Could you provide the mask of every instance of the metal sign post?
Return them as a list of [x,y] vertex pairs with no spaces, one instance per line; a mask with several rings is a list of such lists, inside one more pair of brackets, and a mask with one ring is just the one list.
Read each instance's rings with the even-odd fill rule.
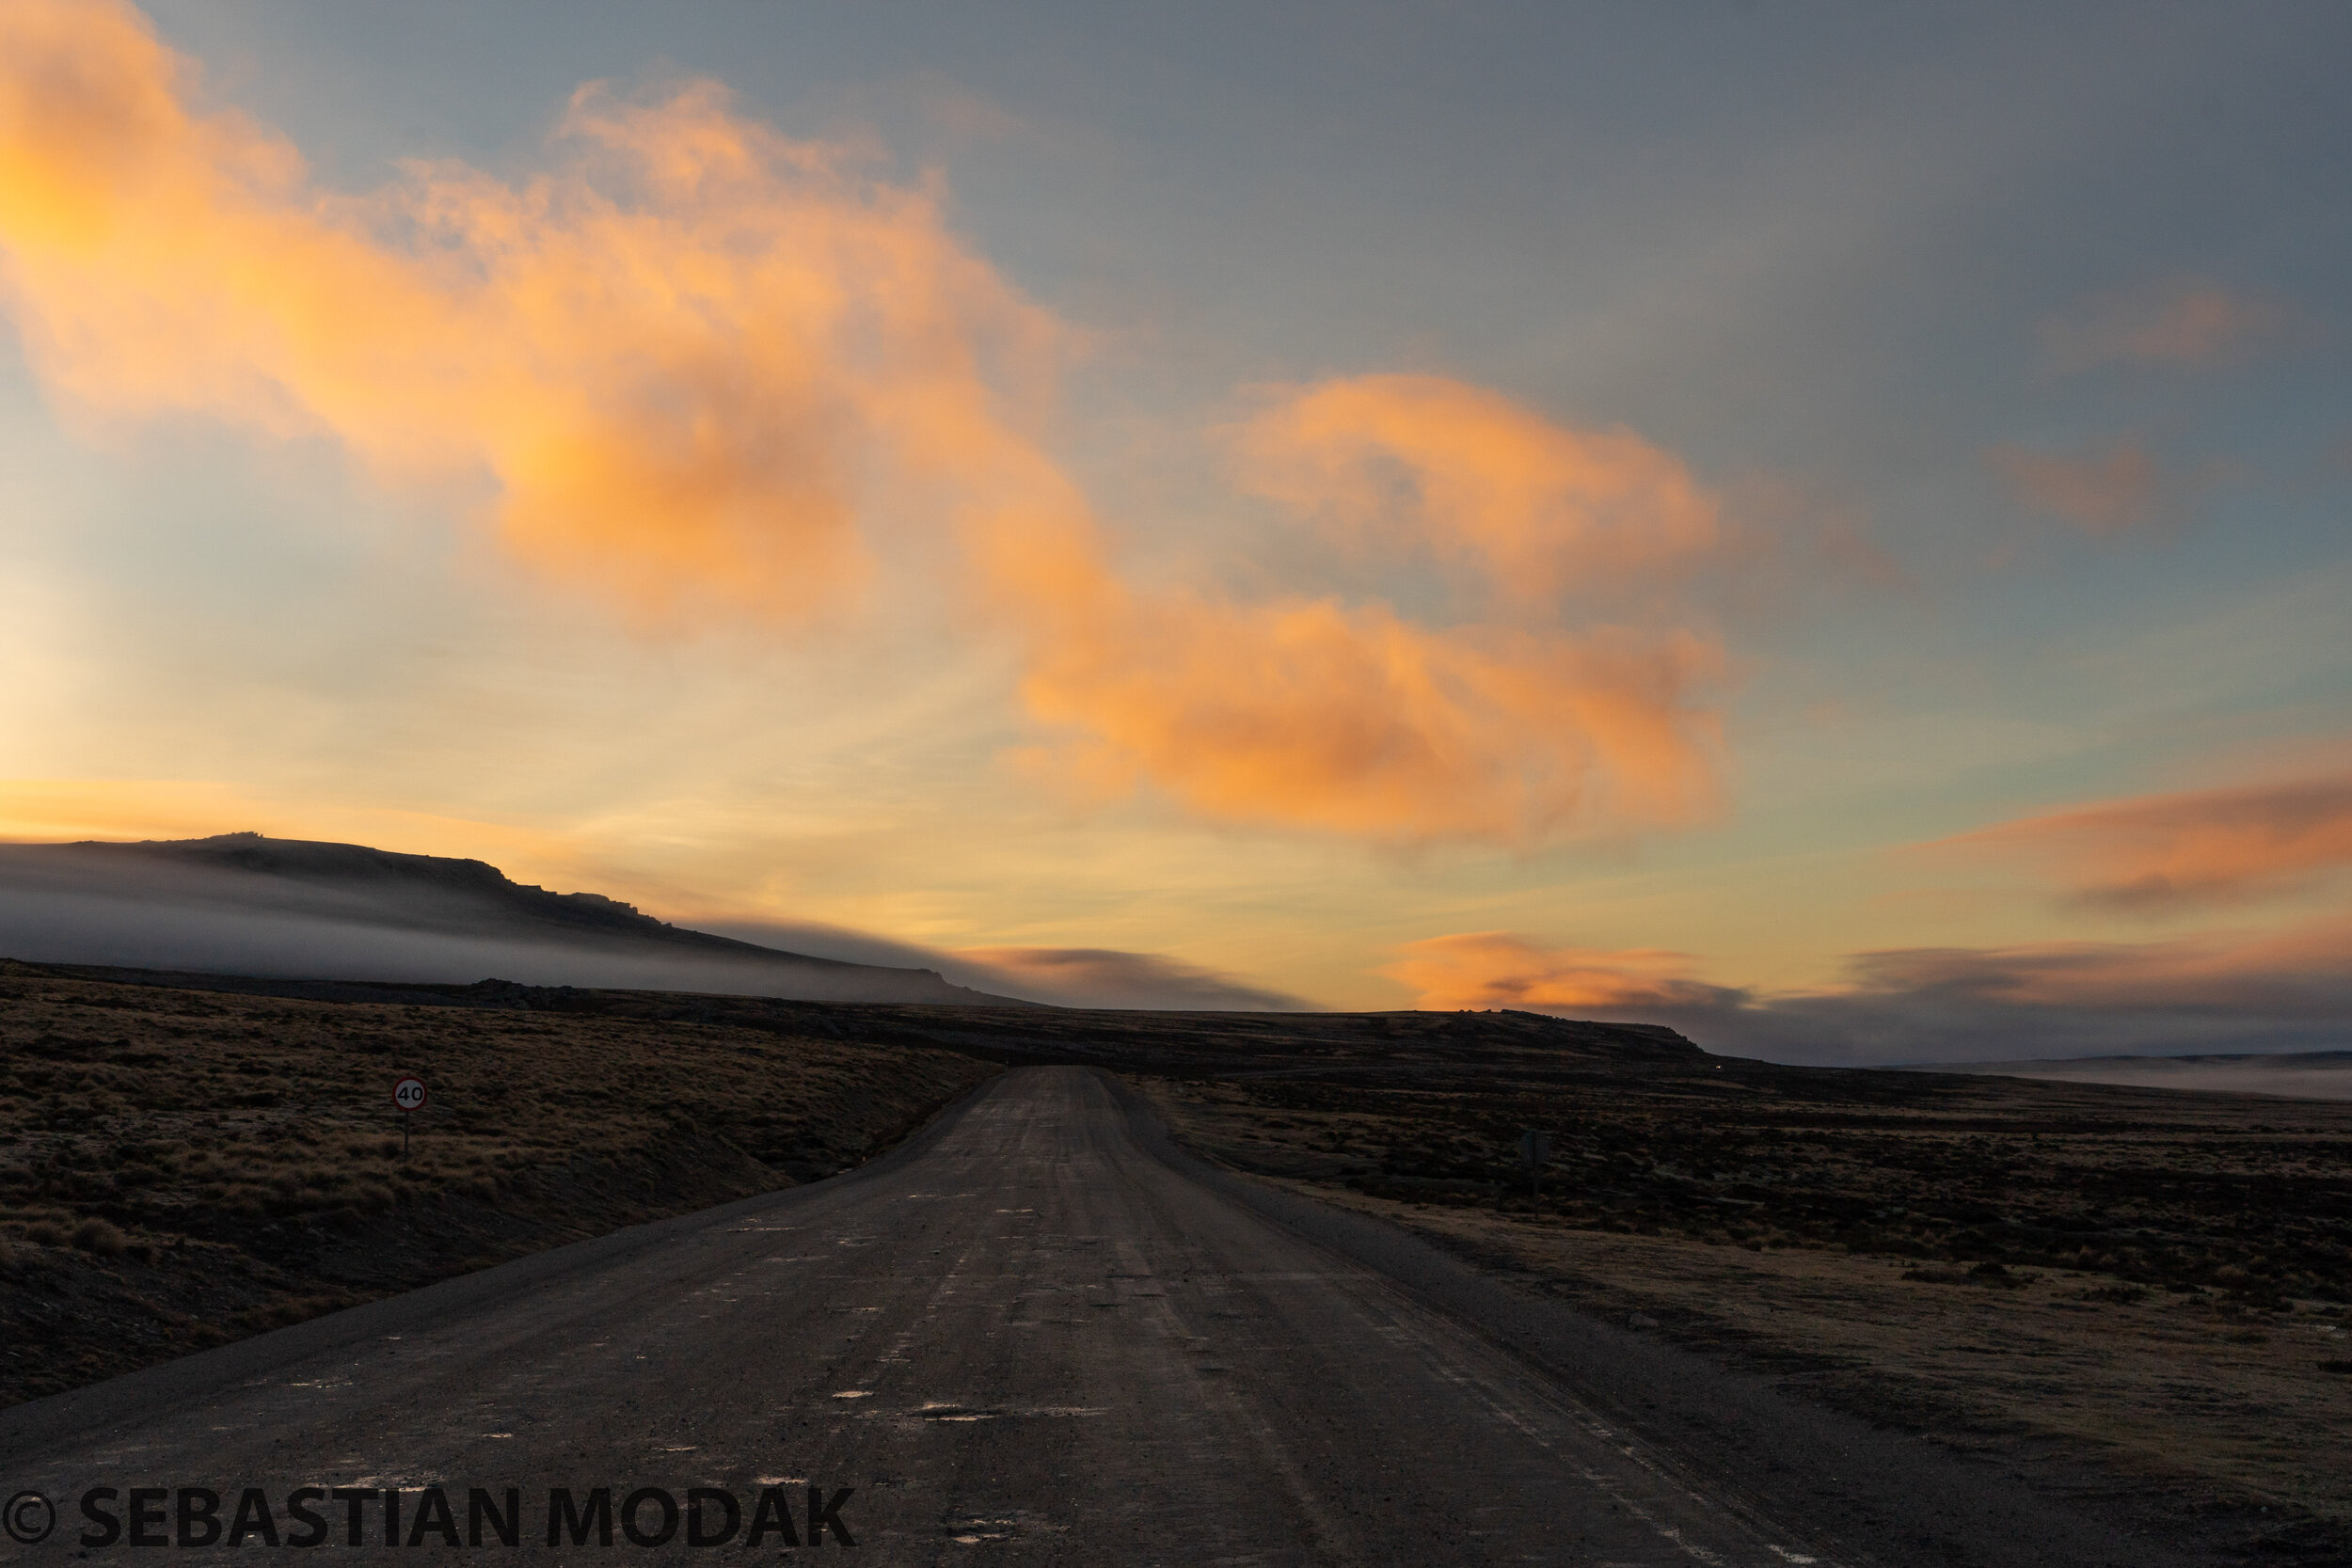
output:
[[1551,1148],[1551,1133],[1532,1130],[1523,1132],[1518,1142],[1518,1152],[1530,1174],[1532,1201],[1540,1203],[1540,1170],[1549,1158]]
[[413,1076],[404,1076],[395,1084],[392,1093],[393,1103],[403,1112],[403,1160],[407,1157],[409,1150],[409,1117],[411,1113],[421,1108],[427,1102],[428,1093],[426,1086],[421,1079]]

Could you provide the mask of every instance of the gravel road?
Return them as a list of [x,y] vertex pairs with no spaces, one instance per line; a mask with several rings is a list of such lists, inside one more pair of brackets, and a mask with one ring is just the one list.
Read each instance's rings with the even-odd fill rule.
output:
[[791,1545],[869,1563],[1015,1563],[2158,1564],[2196,1560],[2132,1529],[2116,1499],[2021,1481],[1920,1443],[1795,1404],[1698,1358],[1498,1286],[1390,1228],[1209,1169],[1173,1150],[1141,1101],[1094,1069],[1041,1067],[997,1078],[905,1148],[848,1176],[584,1243],[0,1414],[0,1482],[15,1534],[55,1529],[29,1545],[0,1538],[0,1560],[53,1563],[131,1549],[133,1533],[224,1548],[244,1513],[242,1554],[273,1559],[316,1532],[327,1556],[379,1555],[392,1540],[429,1552],[478,1532],[472,1560],[743,1559]]

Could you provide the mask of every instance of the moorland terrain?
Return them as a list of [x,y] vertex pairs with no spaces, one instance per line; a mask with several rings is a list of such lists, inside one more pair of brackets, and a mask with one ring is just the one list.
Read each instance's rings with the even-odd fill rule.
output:
[[[2352,1481],[2335,1462],[2352,1412],[2352,1105],[1963,1075],[1792,1068],[1708,1056],[1665,1028],[1581,1023],[1524,1014],[1151,1013],[845,1004],[514,985],[410,986],[273,980],[7,964],[0,989],[0,1402],[42,1393],[542,1246],[836,1171],[884,1148],[1003,1064],[1090,1062],[1147,1088],[1188,1148],[1217,1163],[1398,1222],[1518,1283],[1708,1352],[1871,1418],[2026,1465],[2054,1456],[2232,1519],[2269,1561],[2333,1561],[2352,1540]],[[412,1069],[435,1087],[405,1162],[388,1086]],[[1553,1135],[1539,1196],[1516,1151],[1526,1130]]]
[[[378,1000],[352,1003],[117,983],[0,960],[0,1406],[72,1386],[539,1249],[835,1173],[887,1147],[996,1069],[969,1054],[914,1046],[715,1027],[696,1022]],[[405,1153],[391,1085],[412,1072],[430,1088]]]
[[[1552,1063],[1143,1078],[1184,1144],[1211,1160],[1392,1221],[1531,1289],[1710,1353],[1833,1405],[2030,1470],[2054,1458],[2229,1522],[2261,1561],[2352,1561],[2352,1474],[2340,1463],[2352,1406],[2352,1104],[1987,1077],[1792,1068],[1704,1056],[1693,1050],[1634,1061],[1567,1055]],[[1516,1146],[1530,1129],[1553,1139],[1538,1196]]]

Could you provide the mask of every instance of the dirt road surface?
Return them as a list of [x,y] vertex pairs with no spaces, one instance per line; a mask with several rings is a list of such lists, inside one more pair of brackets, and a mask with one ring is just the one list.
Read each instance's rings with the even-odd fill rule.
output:
[[[43,1541],[0,1540],[0,1561],[105,1560],[130,1541],[85,1548],[84,1495],[105,1486],[100,1514],[125,1519],[139,1487],[161,1537],[230,1526],[249,1488],[283,1540],[299,1531],[290,1495],[305,1486],[362,1494],[310,1503],[326,1527],[320,1552],[270,1551],[251,1521],[238,1560],[382,1554],[386,1492],[397,1492],[399,1544],[446,1545],[430,1487],[450,1500],[453,1531],[469,1529],[469,1492],[518,1496],[517,1546],[501,1548],[494,1517],[471,1560],[770,1560],[786,1537],[744,1543],[764,1494],[826,1558],[874,1563],[1060,1563],[2134,1564],[2199,1560],[2144,1532],[2088,1479],[2014,1477],[1788,1401],[1671,1347],[1509,1291],[1392,1229],[1206,1168],[1172,1149],[1144,1102],[1093,1069],[1037,1068],[998,1077],[899,1151],[849,1175],[560,1249],[0,1414],[0,1492],[39,1494],[56,1520]],[[630,1520],[650,1540],[694,1487],[728,1493],[743,1525],[723,1545],[691,1547],[682,1524],[657,1545],[545,1544],[548,1494],[564,1487],[587,1519],[598,1487],[615,1511],[647,1488]],[[720,1533],[726,1505],[704,1498],[704,1533]],[[33,1534],[39,1506],[10,1511]],[[213,1526],[200,1491],[223,1498]]]

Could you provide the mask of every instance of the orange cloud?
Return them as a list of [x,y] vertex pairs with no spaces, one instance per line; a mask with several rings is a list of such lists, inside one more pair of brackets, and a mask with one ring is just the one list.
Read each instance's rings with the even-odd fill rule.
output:
[[1690,820],[1714,802],[1713,718],[1691,705],[1688,692],[1716,669],[1715,651],[1694,637],[1660,642],[1471,627],[1436,632],[1406,622],[1387,608],[1303,599],[1240,607],[1185,595],[1131,596],[1116,592],[1043,610],[1057,619],[1024,688],[1035,713],[1090,732],[1078,758],[1101,780],[1144,773],[1205,814],[1229,820],[1286,822],[1387,839],[1454,837],[1528,844],[1565,833]]
[[1417,989],[1415,1006],[1429,1010],[1518,1008],[1600,1017],[1632,1015],[1774,1035],[1809,1022],[1839,1029],[1893,1002],[1919,1009],[1963,1004],[2111,1013],[2205,1013],[2251,1017],[2344,1017],[2352,1002],[2352,917],[2338,915],[2266,932],[2217,931],[2154,942],[2036,942],[2003,948],[1899,948],[1849,956],[1850,984],[1832,990],[1764,996],[1694,978],[1688,955],[1665,951],[1552,947],[1509,932],[1457,933],[1407,944],[1380,974]]
[[2236,361],[2282,336],[2290,322],[2287,312],[2270,303],[2242,295],[2208,282],[2189,280],[2108,297],[2079,317],[2056,319],[2043,325],[2042,340],[2053,368],[2067,374],[2108,364],[2208,369]]
[[2164,480],[2153,456],[2136,441],[2124,438],[2100,452],[2078,454],[2038,453],[2012,446],[1994,447],[1986,460],[2008,483],[2015,499],[2030,510],[2072,523],[2097,536],[2122,534],[2156,522],[2168,501]]
[[1552,1011],[1570,1010],[1600,1015],[1722,1007],[1735,1004],[1742,993],[1691,978],[1687,955],[1652,949],[1618,950],[1543,946],[1526,938],[1502,931],[1447,935],[1401,947],[1399,959],[1378,972],[1417,990],[1415,1007],[1429,1010],[1512,1008]]
[[1857,997],[1899,996],[2113,1013],[2189,1013],[2226,1019],[2292,1018],[2344,1019],[2352,1013],[2352,918],[2336,915],[2265,933],[2211,933],[2174,941],[2135,943],[2055,942],[1990,949],[1912,949],[1858,955],[1853,960]]
[[2295,890],[2352,864],[2352,775],[2288,783],[2126,799],[2007,823],[1942,842],[1936,849],[2016,855],[2046,866],[2074,898],[2112,908],[2153,911],[2240,901]]
[[1623,429],[1591,432],[1563,428],[1491,391],[1427,375],[1369,375],[1323,383],[1263,413],[1241,434],[1251,487],[1353,537],[1391,546],[1424,546],[1476,575],[1482,596],[1540,606],[1569,589],[1620,588],[1629,577],[1691,562],[1720,541],[1720,505],[1678,460]]
[[1847,957],[1847,983],[1832,990],[1767,994],[1697,980],[1679,953],[1549,947],[1501,931],[1450,935],[1410,944],[1381,973],[1417,989],[1416,1006],[1430,1009],[1512,1007],[1613,1021],[1668,1024],[1708,1048],[1787,1061],[1980,1061],[2147,1052],[2333,1049],[2352,1013],[2352,917],[2333,915],[2270,931],[2211,931],[2160,942],[2029,942],[2010,947],[1880,950]]
[[[1573,832],[1692,820],[1714,805],[1717,725],[1697,696],[1722,670],[1718,647],[1689,629],[1562,626],[1553,599],[1571,587],[1602,591],[1645,569],[1695,557],[1716,540],[1716,504],[1677,460],[1627,433],[1568,431],[1489,391],[1430,376],[1368,376],[1311,387],[1259,418],[1242,437],[1258,486],[1314,520],[1340,522],[1373,548],[1438,550],[1470,576],[1479,619],[1444,627],[1415,624],[1388,605],[1301,596],[1242,606],[1186,593],[1140,595],[1115,582],[1077,542],[1039,553],[1031,534],[1000,568],[1033,610],[1037,652],[1025,689],[1038,715],[1091,732],[1080,753],[1092,774],[1112,781],[1140,771],[1214,817],[1296,823],[1388,839],[1457,837],[1526,844]],[[1408,476],[1397,493],[1382,485],[1391,466]]]
[[127,6],[17,0],[0,17],[0,230],[8,293],[35,363],[53,390],[87,412],[133,415],[186,408],[280,434],[327,433],[388,477],[487,486],[500,534],[514,552],[551,573],[588,580],[658,615],[709,600],[764,610],[803,610],[840,592],[865,570],[850,489],[862,445],[928,383],[962,378],[989,338],[1033,348],[1045,325],[947,234],[929,196],[857,180],[841,149],[790,141],[728,114],[723,91],[705,83],[644,103],[582,88],[556,137],[557,168],[516,186],[455,164],[413,164],[391,188],[357,198],[312,188],[292,146],[236,114],[190,110],[191,72]]
[[861,179],[844,149],[792,140],[730,114],[723,89],[705,82],[642,103],[581,88],[554,140],[551,169],[515,184],[454,163],[415,164],[389,189],[357,197],[316,189],[284,139],[235,114],[191,109],[192,72],[127,5],[18,0],[0,12],[0,275],[35,366],[59,399],[91,416],[191,410],[281,436],[329,436],[383,478],[471,497],[520,560],[612,595],[653,625],[722,610],[787,618],[832,604],[882,569],[876,529],[945,521],[984,602],[1028,651],[1024,694],[1036,718],[1082,732],[1069,754],[1098,780],[1148,780],[1202,815],[1403,840],[1457,836],[1516,843],[1691,818],[1713,800],[1714,718],[1697,695],[1721,662],[1711,642],[1686,628],[1562,627],[1541,598],[1692,556],[1713,539],[1714,505],[1677,461],[1624,432],[1567,432],[1490,393],[1432,378],[1368,378],[1311,389],[1261,426],[1255,447],[1271,483],[1304,512],[1368,520],[1365,474],[1401,464],[1414,493],[1379,525],[1480,575],[1482,614],[1459,626],[1421,626],[1386,605],[1302,596],[1253,604],[1133,586],[1116,573],[1085,498],[1022,431],[1013,392],[1049,382],[1065,334],[946,230],[933,193]]

